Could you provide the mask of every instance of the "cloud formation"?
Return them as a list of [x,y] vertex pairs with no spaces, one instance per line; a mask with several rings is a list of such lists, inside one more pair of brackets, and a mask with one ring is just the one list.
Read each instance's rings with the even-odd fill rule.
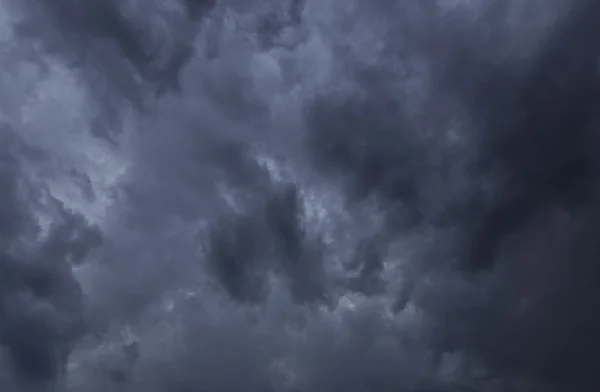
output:
[[0,147],[0,387],[15,392],[57,388],[68,391],[408,391],[549,391],[596,390],[599,308],[596,232],[598,223],[596,107],[600,94],[596,38],[598,5],[592,0],[384,2],[293,0],[148,1],[2,0],[1,4]]

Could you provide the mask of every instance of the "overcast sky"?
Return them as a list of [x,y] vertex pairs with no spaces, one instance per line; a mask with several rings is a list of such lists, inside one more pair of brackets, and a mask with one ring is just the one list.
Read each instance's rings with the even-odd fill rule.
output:
[[599,389],[600,299],[597,237],[600,215],[597,198],[598,136],[600,2],[589,0],[369,0],[0,0],[0,390],[9,392],[60,391],[229,392],[480,392],[594,391]]

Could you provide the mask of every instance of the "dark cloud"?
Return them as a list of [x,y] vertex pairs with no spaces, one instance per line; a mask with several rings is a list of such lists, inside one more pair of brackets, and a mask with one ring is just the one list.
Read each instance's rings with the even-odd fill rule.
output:
[[93,131],[97,135],[115,142],[117,138],[123,107],[131,107],[142,111],[148,99],[145,95],[159,94],[180,89],[180,72],[194,52],[193,42],[200,29],[198,23],[215,5],[215,1],[181,1],[183,16],[175,15],[176,20],[171,20],[169,35],[175,35],[175,45],[169,45],[163,37],[153,41],[153,27],[149,22],[156,19],[156,13],[160,11],[161,2],[155,2],[148,8],[146,4],[141,6],[135,2],[99,1],[94,0],[82,2],[65,0],[50,3],[33,0],[17,4],[17,11],[25,15],[15,27],[20,36],[41,46],[45,52],[62,59],[78,72],[83,82],[87,84],[96,104],[98,113]]
[[2,196],[0,270],[0,342],[6,349],[19,385],[23,388],[39,388],[49,382],[55,382],[62,376],[68,355],[77,340],[85,332],[85,325],[82,294],[78,283],[74,278],[68,262],[81,262],[87,251],[97,245],[102,235],[81,217],[61,208],[62,222],[57,218],[45,238],[35,241],[42,236],[40,225],[34,214],[36,190],[31,190],[23,164],[35,149],[27,146],[12,127],[6,126],[2,130]]
[[[482,159],[501,173],[503,190],[494,206],[484,219],[485,224],[475,241],[482,250],[493,251],[493,243],[501,236],[528,221],[532,213],[549,205],[572,209],[592,203],[597,171],[597,163],[593,151],[597,142],[594,129],[596,100],[599,81],[596,60],[596,49],[593,38],[596,32],[588,20],[596,13],[591,3],[574,7],[566,21],[556,26],[556,30],[543,40],[539,53],[523,77],[514,76],[512,96],[508,104],[500,105],[493,89],[488,94],[494,112],[500,108],[504,112],[492,113],[481,111],[484,128]],[[504,85],[511,76],[493,75],[491,83]],[[492,257],[477,252],[475,258],[484,263]]]
[[363,200],[371,196],[383,198],[385,206],[390,208],[389,221],[400,220],[409,226],[421,223],[423,218],[422,206],[417,205],[421,200],[419,193],[420,184],[426,180],[427,168],[423,167],[425,152],[416,133],[402,116],[400,103],[391,98],[386,99],[385,95],[367,90],[369,97],[363,102],[329,102],[327,97],[314,103],[309,118],[311,129],[311,142],[314,146],[311,150],[326,169],[347,178],[349,190],[358,200]]
[[[225,391],[561,391],[597,389],[598,318],[597,215],[596,104],[600,96],[596,37],[597,2],[456,2],[222,1],[27,1],[2,4],[15,45],[11,86],[22,83],[25,98],[16,100],[0,133],[0,342],[19,391],[62,382],[64,390]],[[48,102],[73,102],[78,97],[77,117]],[[44,64],[39,81],[27,76],[31,62]],[[114,142],[110,146],[88,135],[91,130]]]
[[14,135],[9,126],[4,126],[2,130],[2,144],[4,151],[2,155],[2,169],[0,179],[2,183],[3,194],[1,211],[2,223],[1,230],[2,245],[4,249],[9,246],[11,242],[15,240],[26,218],[17,201],[19,188],[17,172],[18,172],[18,163],[11,151],[14,147]]
[[[596,229],[589,225],[595,214],[598,163],[594,151],[597,145],[595,108],[597,103],[599,76],[597,68],[597,48],[594,43],[596,3],[581,2],[576,4],[564,20],[556,24],[554,30],[543,39],[539,51],[526,71],[519,75],[493,75],[490,83],[511,85],[509,99],[495,96],[497,91],[504,95],[503,88],[488,90],[484,108],[475,105],[476,113],[482,122],[482,147],[480,153],[485,169],[496,173],[499,177],[496,193],[475,226],[466,261],[473,268],[509,269],[514,274],[522,274],[524,269],[537,276],[528,278],[529,291],[542,290],[537,303],[524,318],[512,338],[523,343],[516,345],[515,350],[490,349],[485,355],[502,358],[504,366],[535,372],[563,388],[573,385],[587,390],[595,383],[589,355],[597,350],[594,336],[588,332],[597,321],[580,313],[593,312],[597,305],[586,281],[596,274],[595,250],[580,241]],[[534,242],[520,244],[520,250],[501,256],[508,237],[520,235]],[[538,247],[528,232],[554,232],[559,232],[544,241],[545,245]],[[572,218],[557,224],[567,226],[556,229],[556,215],[567,214]],[[507,325],[496,333],[504,335],[516,327]],[[503,267],[497,263],[511,263],[512,267]],[[551,217],[539,221],[539,215]],[[584,339],[587,350],[580,345]],[[534,221],[535,228],[527,229]],[[517,297],[512,301],[523,301]]]

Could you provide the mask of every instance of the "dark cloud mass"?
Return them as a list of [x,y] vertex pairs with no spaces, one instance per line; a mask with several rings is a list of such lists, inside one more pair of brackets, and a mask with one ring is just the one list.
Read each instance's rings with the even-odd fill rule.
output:
[[206,0],[0,0],[0,390],[9,392],[60,391],[451,392],[534,392],[599,391],[600,293],[598,171],[600,80],[600,2],[590,0],[478,1]]

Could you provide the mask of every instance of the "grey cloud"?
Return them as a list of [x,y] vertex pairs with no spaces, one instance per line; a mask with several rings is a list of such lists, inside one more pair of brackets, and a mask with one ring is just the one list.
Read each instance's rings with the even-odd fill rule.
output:
[[[80,217],[62,209],[63,225],[57,220],[46,237],[40,239],[41,229],[35,216],[36,191],[31,189],[23,164],[36,149],[27,146],[14,129],[6,126],[2,131],[2,196],[2,249],[0,254],[1,284],[0,296],[1,306],[0,340],[7,351],[19,388],[37,387],[49,381],[58,379],[67,356],[77,339],[83,334],[85,326],[82,295],[78,284],[74,278],[67,263],[67,252],[70,256],[69,261],[76,263],[85,257],[85,253],[96,245],[101,235]],[[94,236],[94,241],[87,241]]]
[[[85,212],[71,212],[70,201],[53,199],[47,236],[34,217],[42,203],[26,200],[19,187],[31,188],[30,196],[44,193],[44,183],[30,182],[21,163],[35,160],[19,145],[18,125],[5,134],[17,142],[2,144],[0,231],[3,246],[2,339],[14,367],[53,381],[70,352],[65,389],[72,391],[119,389],[130,391],[477,391],[594,390],[596,382],[597,325],[596,208],[595,109],[598,79],[595,34],[596,3],[582,0],[571,6],[554,2],[430,2],[254,1],[198,1],[166,2],[60,1],[47,4],[30,0],[8,8],[22,17],[15,39],[42,44],[37,55],[43,63],[51,57],[82,80],[91,102],[83,134],[98,121],[112,134],[111,158],[123,159],[123,168],[110,193],[103,194],[84,164],[66,177],[87,189],[87,204],[105,200],[107,214],[91,224]],[[70,145],[61,149],[39,148],[38,160],[59,158],[67,150],[91,147]],[[529,19],[527,6],[538,11]]]
[[[168,34],[174,36],[176,44],[169,46],[165,39],[153,40],[155,31],[148,21],[156,19],[154,14],[160,11],[161,2],[139,5],[134,2],[90,1],[81,2],[66,0],[50,3],[33,1],[19,3],[15,7],[23,16],[15,28],[20,37],[39,44],[46,52],[63,60],[76,70],[95,98],[98,113],[93,132],[116,143],[123,105],[140,110],[144,108],[147,94],[160,93],[179,88],[180,72],[194,52],[194,40],[201,29],[197,25],[199,17],[206,14],[215,6],[214,2],[204,2],[188,1],[182,2],[184,16],[170,22]],[[131,6],[142,14],[137,15],[130,10]]]

